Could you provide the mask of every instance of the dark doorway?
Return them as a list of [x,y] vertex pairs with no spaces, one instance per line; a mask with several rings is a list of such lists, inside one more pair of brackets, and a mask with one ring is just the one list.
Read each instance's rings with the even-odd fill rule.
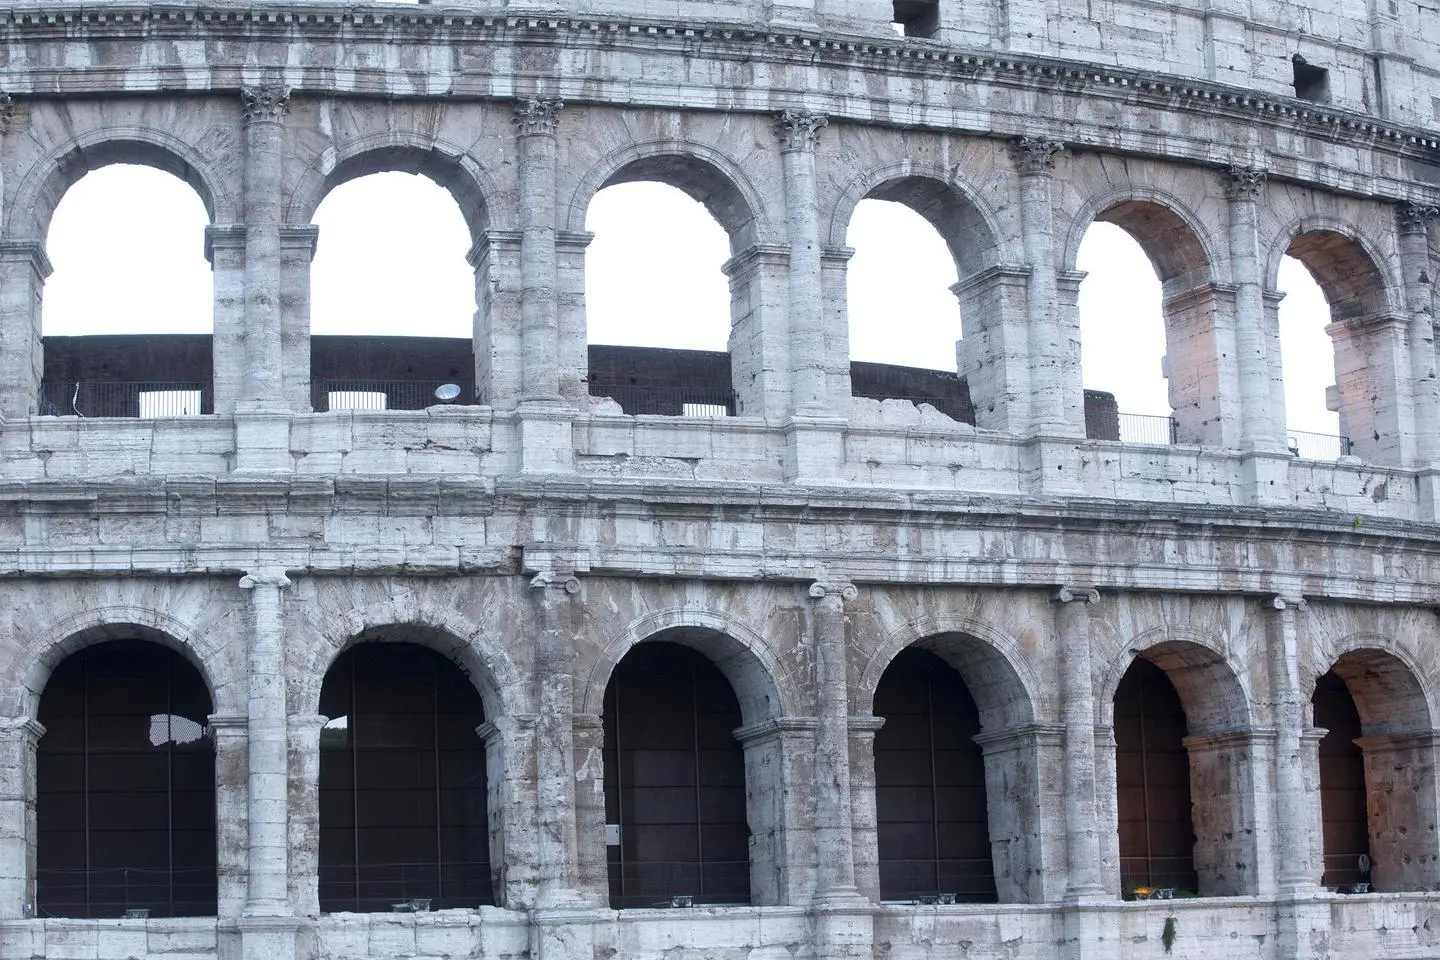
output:
[[405,643],[362,643],[342,654],[326,674],[320,701],[320,713],[332,719],[321,732],[319,901],[322,911],[385,911],[417,899],[429,900],[432,909],[492,904],[485,749],[476,729],[484,722],[483,705],[473,685],[455,664],[427,648]]
[[874,695],[874,713],[886,721],[875,737],[876,804],[881,898],[893,900],[954,894],[962,902],[993,902],[997,899],[987,817],[987,800],[983,754],[973,738],[981,731],[978,709],[963,679],[948,663],[929,651],[911,648],[900,653],[884,672]]
[[1331,670],[1318,679],[1312,702],[1314,725],[1327,731],[1319,745],[1319,765],[1324,867],[1322,885],[1332,887],[1371,881],[1368,867],[1362,869],[1360,857],[1369,857],[1366,787],[1363,754],[1354,741],[1362,736],[1361,721],[1354,701],[1344,680]]
[[731,732],[742,724],[740,706],[728,681],[715,665],[696,651],[674,643],[651,641],[636,646],[617,666],[607,687],[603,714],[606,820],[619,828],[608,848],[610,906],[616,909],[668,905],[673,897],[692,897],[694,903],[749,904],[749,828],[746,813],[744,752]]
[[1138,888],[1173,888],[1185,891],[1198,891],[1198,879],[1194,864],[1194,843],[1188,754],[1183,742],[1188,732],[1187,719],[1179,697],[1165,672],[1148,660],[1136,659],[1121,681],[1114,698],[1114,723],[1121,888],[1127,893]]
[[128,909],[148,909],[151,916],[212,916],[216,913],[215,756],[205,725],[213,707],[205,683],[196,669],[171,649],[140,639],[101,642],[68,657],[52,673],[41,699],[37,720],[47,729],[37,748],[37,905],[40,916],[119,917]]

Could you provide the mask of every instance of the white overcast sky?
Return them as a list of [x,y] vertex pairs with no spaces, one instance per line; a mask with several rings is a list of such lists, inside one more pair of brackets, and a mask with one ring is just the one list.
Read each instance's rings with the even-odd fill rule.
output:
[[[55,269],[45,288],[44,331],[48,336],[112,333],[210,332],[213,306],[210,272],[203,255],[204,207],[189,186],[168,174],[142,167],[112,166],[90,173],[67,192],[52,221],[46,247]],[[312,331],[319,334],[472,335],[474,275],[464,258],[471,243],[465,223],[449,194],[424,177],[393,172],[351,181],[332,191],[315,215],[321,238],[312,270]],[[596,235],[587,253],[587,307],[591,342],[724,350],[729,324],[729,292],[720,267],[729,255],[727,237],[703,207],[675,189],[655,184],[622,184],[595,197],[586,225]],[[865,200],[850,224],[849,317],[852,359],[953,370],[961,320],[954,295],[955,266],[941,238],[922,218],[898,204]],[[1169,414],[1161,368],[1164,346],[1159,283],[1139,246],[1118,227],[1097,223],[1081,245],[1078,267],[1088,273],[1080,292],[1084,385],[1115,393],[1120,410],[1133,413]],[[1324,391],[1335,379],[1326,303],[1305,268],[1288,258],[1281,272],[1281,327],[1289,429],[1337,433],[1337,418],[1324,409]]]

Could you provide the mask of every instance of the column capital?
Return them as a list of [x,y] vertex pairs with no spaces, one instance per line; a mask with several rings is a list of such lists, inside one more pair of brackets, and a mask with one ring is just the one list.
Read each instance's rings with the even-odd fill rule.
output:
[[1020,136],[1013,141],[1011,147],[1011,155],[1021,175],[1034,175],[1047,173],[1054,168],[1056,154],[1064,150],[1066,146],[1063,142],[1042,137]]
[[1283,611],[1289,609],[1302,611],[1307,608],[1308,603],[1303,597],[1299,596],[1276,595],[1271,598],[1270,604],[1274,610]]
[[558,573],[553,571],[540,571],[535,574],[528,583],[532,589],[542,590],[546,588],[557,588],[569,595],[575,595],[581,592],[581,584],[577,576],[573,574]]
[[803,110],[785,110],[779,114],[776,120],[776,127],[783,152],[803,151],[812,152],[817,145],[821,129],[828,125],[828,117]]
[[1264,168],[1232,164],[1227,169],[1225,186],[1227,198],[1231,200],[1253,200],[1257,199],[1269,174]]
[[1430,221],[1440,215],[1440,208],[1435,205],[1406,200],[1397,204],[1397,215],[1401,234],[1419,233],[1423,234],[1427,231]]
[[853,584],[846,581],[815,581],[808,587],[808,596],[814,600],[823,600],[832,596],[844,601],[854,601],[858,596],[858,590]]
[[9,132],[14,116],[16,108],[13,96],[9,92],[0,91],[0,134]]
[[37,740],[44,735],[46,728],[36,720],[27,716],[8,718],[0,718],[0,740],[17,739],[26,739]]
[[247,125],[259,123],[280,123],[288,111],[291,88],[281,84],[256,84],[241,86],[241,92],[243,116]]
[[248,573],[239,580],[240,589],[252,589],[262,586],[268,586],[283,589],[292,585],[284,567],[262,567]]
[[517,130],[517,135],[521,137],[538,135],[552,137],[556,134],[559,111],[565,106],[559,98],[526,98],[517,102],[514,109],[514,120]]
[[243,714],[211,714],[206,719],[205,733],[213,743],[224,736],[236,737],[248,733],[249,717]]
[[1100,595],[1098,589],[1070,586],[1061,586],[1050,594],[1049,601],[1062,604],[1077,601],[1087,604],[1097,603],[1100,599]]
[[320,729],[330,722],[331,718],[327,716],[318,714],[311,715],[307,714],[294,714],[287,717],[287,725],[291,730]]

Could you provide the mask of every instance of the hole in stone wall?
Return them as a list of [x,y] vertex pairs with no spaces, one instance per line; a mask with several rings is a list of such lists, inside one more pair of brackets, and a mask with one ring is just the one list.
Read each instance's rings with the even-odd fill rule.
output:
[[1328,102],[1330,98],[1328,70],[1308,63],[1301,55],[1297,54],[1292,58],[1293,74],[1293,82],[1296,98],[1316,102]]
[[893,5],[894,13],[893,25],[898,33],[908,37],[929,38],[934,36],[938,28],[938,3],[933,0],[895,0]]

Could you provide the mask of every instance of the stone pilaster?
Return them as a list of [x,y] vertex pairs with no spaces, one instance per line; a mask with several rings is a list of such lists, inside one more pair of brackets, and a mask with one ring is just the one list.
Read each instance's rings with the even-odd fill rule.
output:
[[1421,489],[1419,505],[1423,519],[1440,520],[1440,373],[1437,369],[1433,304],[1435,267],[1430,261],[1428,234],[1430,224],[1440,213],[1440,208],[1407,202],[1398,209],[1400,255],[1408,319],[1407,341],[1409,385],[1413,401],[1415,464],[1420,472]]
[[234,921],[244,910],[247,894],[247,861],[249,845],[248,801],[248,718],[243,715],[216,715],[208,717],[207,728],[215,753],[216,787],[216,832],[217,916],[223,921]]
[[225,416],[233,415],[244,390],[248,366],[246,328],[245,248],[246,244],[246,228],[244,224],[212,224],[206,227],[204,239],[205,256],[212,268],[213,302],[212,354],[212,385],[215,413]]
[[808,901],[815,885],[813,821],[811,798],[802,790],[793,790],[793,784],[813,783],[815,734],[819,722],[813,717],[777,717],[738,729],[733,733],[744,749],[747,815],[752,836],[750,849],[751,901],[758,905],[802,904]]
[[789,253],[789,318],[792,406],[793,414],[808,416],[825,416],[828,412],[824,366],[822,251],[820,243],[816,193],[815,153],[821,130],[829,123],[826,117],[803,111],[786,110],[777,118],[777,130],[781,144]]
[[283,400],[290,410],[296,412],[311,412],[311,365],[310,342],[311,266],[318,244],[318,227],[308,224],[285,224],[280,228],[280,259],[281,279],[280,294]]
[[581,901],[576,891],[577,859],[575,804],[573,692],[572,665],[576,643],[576,624],[582,612],[578,599],[582,586],[575,576],[541,572],[530,581],[539,630],[535,652],[536,764],[538,798],[537,849],[537,908],[575,905]]
[[36,752],[38,741],[45,731],[41,724],[27,717],[0,719],[0,921],[31,916],[35,895],[34,885],[36,822]]
[[607,904],[609,891],[607,834],[604,786],[604,733],[602,716],[594,714],[576,714],[573,718],[573,739],[577,874],[576,887],[581,899],[590,904],[603,907]]
[[594,237],[593,233],[565,231],[557,235],[558,366],[559,391],[567,406],[584,408],[588,401],[589,360],[588,353],[588,325],[585,289],[586,277],[586,250]]
[[1027,431],[1030,421],[1030,369],[1027,290],[1031,273],[1030,267],[1013,265],[992,267],[960,280],[950,288],[960,304],[963,338],[957,345],[957,372],[967,380],[978,427],[1018,435]]
[[519,149],[519,170],[521,235],[520,246],[522,401],[556,402],[560,399],[558,373],[558,316],[556,292],[556,132],[562,103],[557,99],[533,98],[521,101],[514,109]]
[[0,239],[0,334],[0,407],[0,419],[22,418],[37,410],[43,364],[41,303],[44,284],[52,269],[42,241],[22,239]]
[[292,583],[281,568],[265,568],[246,575],[240,582],[240,588],[251,591],[251,626],[248,663],[248,816],[249,826],[247,895],[244,912],[247,916],[279,917],[288,915],[288,724],[286,712],[285,673],[281,592]]
[[732,322],[729,347],[739,415],[780,420],[791,410],[791,376],[790,345],[784,320],[788,306],[788,249],[780,244],[754,244],[736,253],[721,268],[729,280],[732,308]]
[[1374,890],[1385,892],[1434,890],[1440,883],[1440,842],[1433,827],[1437,820],[1437,750],[1440,746],[1440,734],[1428,729],[1420,732],[1378,734],[1359,738],[1354,742],[1362,750],[1367,794],[1369,842]]
[[288,718],[289,747],[288,758],[289,786],[288,801],[289,805],[288,838],[289,843],[288,892],[290,902],[297,916],[314,917],[319,915],[318,884],[320,825],[319,792],[321,752],[320,747],[321,733],[329,718],[322,715],[293,715]]
[[1054,593],[1055,634],[1058,641],[1061,703],[1064,726],[1064,809],[1068,884],[1065,895],[1068,901],[1104,899],[1105,893],[1100,874],[1100,853],[1096,796],[1095,709],[1090,651],[1091,645],[1090,606],[1099,600],[1098,590],[1064,587]]
[[815,750],[815,838],[817,865],[816,897],[821,900],[849,900],[857,898],[853,852],[850,761],[849,696],[846,653],[847,649],[844,602],[856,600],[859,591],[850,583],[814,582],[808,590],[813,606],[811,622],[815,655],[816,688],[818,692],[818,720]]
[[1307,828],[1315,821],[1313,807],[1318,804],[1318,796],[1305,790],[1303,738],[1306,731],[1305,708],[1308,699],[1299,686],[1299,650],[1306,645],[1300,639],[1305,601],[1297,597],[1275,596],[1270,603],[1271,610],[1267,614],[1267,640],[1274,712],[1275,740],[1274,761],[1275,765],[1274,836],[1277,849],[1275,887],[1282,893],[1308,892],[1318,887],[1320,877],[1314,874]]
[[1411,320],[1401,315],[1374,314],[1333,323],[1325,328],[1335,345],[1335,362],[1342,424],[1352,443],[1352,453],[1370,463],[1397,466],[1414,464],[1415,459],[1411,372],[1406,339]]
[[490,229],[484,232],[468,252],[467,260],[475,272],[476,315],[473,342],[477,393],[496,410],[514,410],[520,401],[521,391],[520,275],[521,237],[519,231]]
[[536,714],[510,714],[493,718],[477,728],[477,734],[485,744],[488,788],[487,805],[491,843],[490,852],[497,904],[515,911],[535,907],[537,883],[537,802],[535,749],[537,718]]
[[1059,293],[1054,259],[1052,185],[1055,156],[1065,148],[1059,141],[1025,136],[1017,139],[1012,146],[1012,156],[1019,176],[1020,208],[1024,250],[1029,271],[1026,285],[1030,367],[1031,403],[1030,433],[1048,436],[1075,437],[1084,436],[1083,411],[1066,410],[1065,397],[1081,393],[1066,386],[1067,378],[1079,382],[1080,370],[1066,363],[1069,342],[1075,332],[1064,330],[1058,312]]
[[848,721],[850,750],[849,754],[852,821],[851,831],[853,850],[852,858],[856,886],[861,896],[871,900],[880,900],[878,832],[874,746],[875,735],[884,726],[885,718],[873,716],[851,716]]

